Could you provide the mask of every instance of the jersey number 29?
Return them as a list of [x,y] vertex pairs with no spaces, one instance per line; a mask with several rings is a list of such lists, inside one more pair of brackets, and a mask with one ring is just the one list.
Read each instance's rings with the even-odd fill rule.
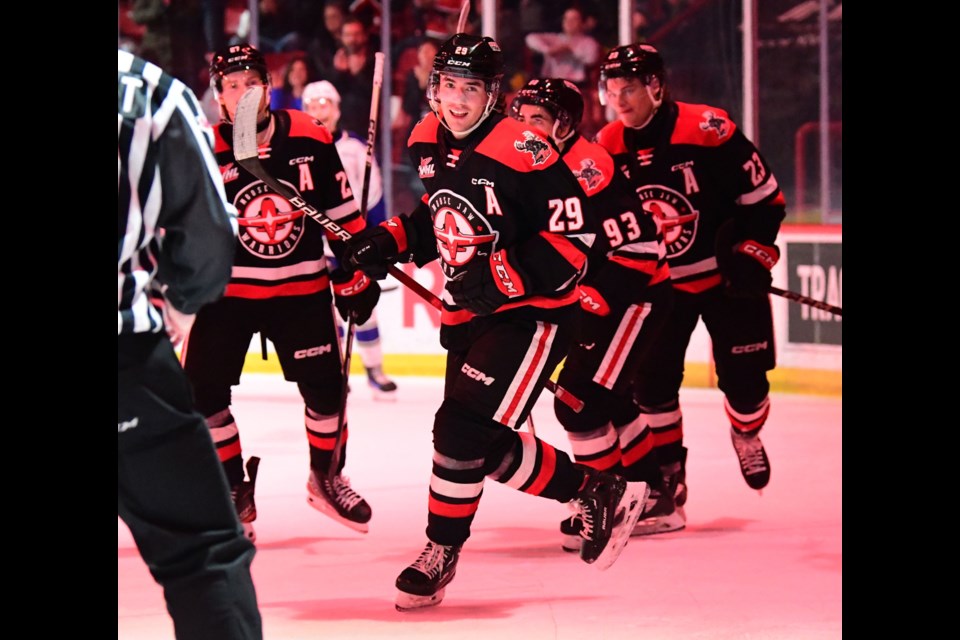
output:
[[579,197],[571,197],[564,199],[553,199],[548,202],[551,212],[549,224],[549,231],[556,233],[565,233],[579,230],[584,227],[584,222],[581,203]]

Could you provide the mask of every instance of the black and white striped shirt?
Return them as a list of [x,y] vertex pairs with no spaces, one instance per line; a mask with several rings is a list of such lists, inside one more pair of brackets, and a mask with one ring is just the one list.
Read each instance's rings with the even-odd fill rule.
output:
[[148,297],[154,289],[161,289],[166,302],[184,313],[196,313],[202,305],[220,297],[230,277],[236,233],[236,209],[226,201],[222,180],[212,152],[212,133],[193,93],[181,82],[154,65],[118,49],[118,335],[161,331],[161,314]]

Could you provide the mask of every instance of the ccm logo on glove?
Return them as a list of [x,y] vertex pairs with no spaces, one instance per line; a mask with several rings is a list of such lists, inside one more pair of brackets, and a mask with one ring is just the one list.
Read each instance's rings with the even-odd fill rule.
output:
[[502,250],[495,253],[491,256],[491,260],[493,271],[497,278],[497,285],[501,292],[510,297],[516,297],[522,295],[523,291],[520,288],[522,284],[517,274],[512,274],[504,260],[504,251]]
[[609,315],[610,311],[609,305],[595,288],[588,286],[580,285],[579,290],[581,307],[586,311],[601,316],[605,316]]
[[737,246],[737,251],[753,258],[770,271],[779,259],[779,250],[774,246],[767,246],[752,240],[745,240]]
[[340,284],[334,284],[334,292],[338,295],[346,296],[355,295],[366,289],[370,284],[371,280],[362,272],[358,271],[350,281]]

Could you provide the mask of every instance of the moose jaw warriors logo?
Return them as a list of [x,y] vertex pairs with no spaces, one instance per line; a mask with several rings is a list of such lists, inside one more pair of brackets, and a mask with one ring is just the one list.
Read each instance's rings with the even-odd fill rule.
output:
[[517,151],[530,153],[533,157],[533,162],[535,166],[543,163],[551,156],[551,150],[549,145],[534,134],[529,131],[524,131],[523,135],[525,139],[522,141],[515,141],[514,146]]
[[663,232],[668,257],[679,256],[686,252],[692,244],[696,236],[699,215],[685,196],[671,189],[655,185],[641,188],[637,190],[643,209],[652,215],[658,226]]
[[498,239],[499,235],[469,201],[450,190],[442,189],[435,193],[429,200],[429,206],[433,215],[433,230],[435,235],[442,268],[445,275],[450,279],[462,267],[469,263],[476,256],[489,256]]
[[729,122],[724,117],[717,115],[714,111],[708,110],[701,114],[704,119],[699,125],[701,130],[706,132],[712,129],[716,131],[719,138],[722,139],[728,135],[729,131]]
[[590,158],[585,158],[581,160],[581,169],[573,171],[574,176],[584,185],[584,190],[588,192],[598,187],[601,183],[604,177],[601,171],[596,168],[594,160]]
[[[305,227],[302,210],[294,211],[289,201],[272,191],[267,185],[259,181],[250,185],[238,193],[234,203],[239,213],[239,240],[246,250],[256,256],[268,259],[278,259],[289,255],[296,247],[303,235]],[[293,187],[284,181],[287,186]]]

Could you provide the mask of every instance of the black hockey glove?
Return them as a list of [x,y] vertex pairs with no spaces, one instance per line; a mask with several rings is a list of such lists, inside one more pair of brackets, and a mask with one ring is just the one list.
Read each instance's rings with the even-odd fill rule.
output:
[[772,283],[772,277],[771,270],[778,260],[780,254],[776,246],[766,246],[752,240],[746,240],[734,246],[727,262],[724,275],[727,294],[732,297],[751,298],[760,298],[765,297],[769,294]]
[[478,315],[487,315],[493,312],[509,300],[509,296],[501,291],[494,277],[489,264],[483,260],[477,259],[472,262],[469,267],[457,275],[456,279],[447,282],[446,287],[455,304]]
[[357,271],[350,273],[341,269],[337,269],[330,275],[335,297],[335,305],[341,317],[346,321],[352,316],[355,324],[362,324],[369,319],[379,299],[381,290],[378,283],[366,275],[364,271]]
[[373,278],[380,280],[384,279],[387,274],[388,267],[397,261],[399,252],[398,244],[392,234],[379,224],[364,229],[348,241],[342,257],[342,264],[349,270],[362,269]]

